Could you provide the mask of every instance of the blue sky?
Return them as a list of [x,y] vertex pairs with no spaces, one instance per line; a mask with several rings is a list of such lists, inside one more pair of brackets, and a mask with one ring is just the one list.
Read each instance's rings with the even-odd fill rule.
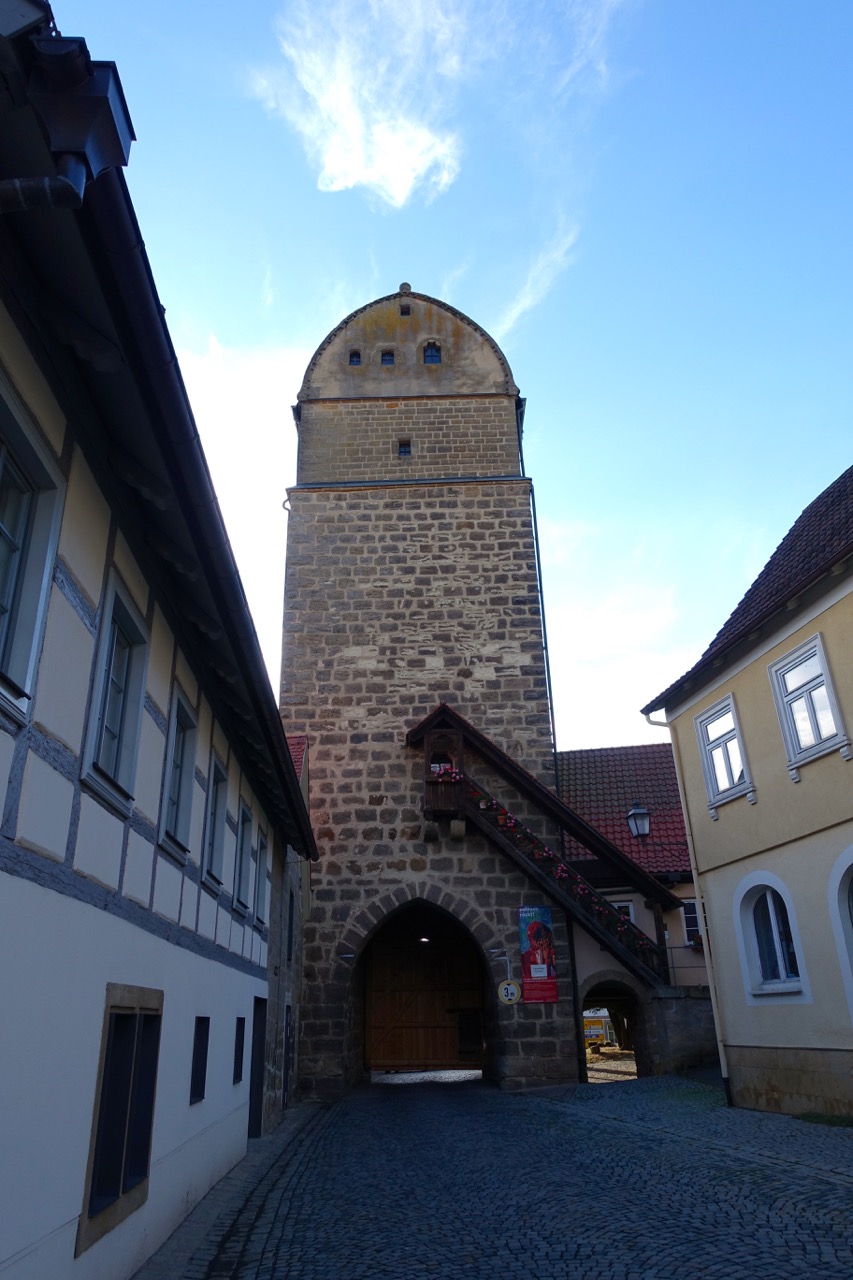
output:
[[302,0],[124,5],[56,0],[55,13],[62,34],[85,36],[94,57],[116,61],[137,132],[127,177],[268,665],[277,672],[286,518],[280,506],[295,473],[295,434],[290,411],[310,353],[346,313],[406,281],[467,313],[499,339],[526,401],[525,463],[536,490],[558,740],[561,749],[661,740],[636,710],[687,669],[709,642],[803,507],[853,461],[853,175],[849,129],[853,106],[853,4],[839,0],[571,0],[506,4],[476,0]]

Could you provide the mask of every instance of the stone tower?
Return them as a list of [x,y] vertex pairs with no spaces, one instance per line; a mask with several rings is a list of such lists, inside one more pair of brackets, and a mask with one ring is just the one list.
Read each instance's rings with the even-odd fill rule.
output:
[[[305,939],[305,993],[300,1055],[301,1090],[333,1097],[374,1071],[473,1064],[507,1088],[577,1078],[577,1040],[565,916],[555,909],[553,925],[559,995],[556,1002],[503,1004],[496,997],[500,979],[519,976],[519,906],[548,904],[543,889],[457,813],[424,801],[430,780],[464,764],[489,793],[497,786],[517,814],[526,802],[493,768],[503,752],[542,783],[553,785],[553,746],[531,495],[521,464],[521,402],[507,360],[489,335],[460,312],[403,284],[398,291],[352,313],[322,342],[308,367],[294,412],[299,436],[297,484],[290,490],[281,700],[287,732],[309,737],[312,823],[321,857]],[[433,718],[427,738],[412,732],[444,703],[457,715],[452,723]]]

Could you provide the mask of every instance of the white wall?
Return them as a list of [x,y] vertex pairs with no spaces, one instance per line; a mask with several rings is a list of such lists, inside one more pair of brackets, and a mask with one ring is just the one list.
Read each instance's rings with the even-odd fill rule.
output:
[[[0,1105],[3,1157],[0,1168],[0,1273],[4,1280],[62,1280],[66,1275],[94,1280],[125,1280],[174,1228],[197,1201],[246,1151],[253,997],[267,995],[266,983],[177,947],[111,915],[24,880],[3,875],[0,915],[0,959],[3,975],[3,1090]],[[148,1202],[74,1261],[73,1257],[89,1149],[106,992],[109,981],[164,990],[164,1002]],[[206,1098],[190,1107],[188,1097],[195,1016],[211,1016]],[[247,1018],[243,1082],[232,1085],[235,1018]]]

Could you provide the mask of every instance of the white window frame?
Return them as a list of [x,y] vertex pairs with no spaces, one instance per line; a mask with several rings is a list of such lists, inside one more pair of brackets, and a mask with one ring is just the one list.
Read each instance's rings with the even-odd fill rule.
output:
[[627,918],[631,923],[635,923],[634,903],[630,900],[618,899],[620,900],[612,900],[608,899],[609,905]]
[[[84,780],[88,788],[124,816],[131,812],[144,701],[148,651],[148,632],[140,612],[116,575],[111,574],[101,610],[100,632],[95,661],[95,676],[84,760]],[[116,734],[117,749],[115,762],[107,764],[106,734],[112,730],[107,719],[111,679],[116,671],[114,640],[120,636],[127,641],[127,668],[124,674],[121,708]]]
[[[789,777],[795,782],[800,781],[798,766],[837,750],[846,761],[851,759],[850,739],[846,734],[821,636],[818,633],[770,665],[768,671],[787,757]],[[825,690],[835,726],[835,733],[820,739],[812,695],[819,688]],[[790,692],[785,688],[785,678],[793,669],[812,658],[816,660],[820,669],[819,675]],[[793,703],[805,700],[806,709],[815,738],[814,744],[805,748],[801,747],[795,725]]]
[[[768,871],[761,870],[749,874],[740,882],[735,893],[733,904],[735,930],[747,1004],[755,1006],[782,1003],[811,1003],[812,999],[795,909],[788,888],[778,876]],[[759,951],[753,913],[757,900],[769,889],[776,891],[784,903],[799,974],[796,978],[765,979],[761,971]]]
[[[711,819],[718,820],[718,806],[745,795],[749,803],[753,805],[756,801],[755,789],[752,782],[733,695],[730,693],[693,718],[708,797],[708,808]],[[729,741],[736,741],[743,771],[743,780],[723,789],[719,787],[712,753],[719,747],[724,747]],[[727,714],[732,715],[733,731],[711,741],[706,733],[710,724]],[[732,772],[727,752],[725,762],[728,772]]]
[[[702,931],[699,908],[699,903],[697,899],[684,899],[681,904],[682,910],[682,922],[685,945],[689,946],[693,941],[697,940],[702,941]],[[688,926],[687,917],[687,908],[691,906],[696,917],[696,924]],[[692,938],[690,935],[689,930],[694,930]]]
[[[180,863],[186,863],[189,849],[196,760],[197,732],[197,717],[188,697],[176,683],[173,689],[167,744],[166,761],[161,800],[160,844]],[[175,813],[172,817],[173,790],[177,781],[177,795],[174,799]],[[176,759],[176,751],[181,748],[180,763]],[[177,779],[174,771],[179,763]]]
[[228,774],[225,766],[216,753],[212,751],[209,765],[203,849],[203,883],[217,893],[222,889],[224,875],[225,834],[227,822]]
[[248,913],[250,906],[253,817],[251,809],[245,800],[241,799],[238,812],[237,846],[233,892],[233,905],[239,912]]
[[33,491],[28,519],[19,554],[19,562],[8,630],[0,657],[0,707],[21,724],[26,720],[35,682],[39,644],[47,608],[65,497],[66,483],[57,463],[5,372],[0,367],[0,443]]
[[267,889],[268,873],[270,865],[268,836],[266,832],[259,826],[258,837],[254,914],[258,923],[262,925],[268,923],[268,903],[269,897]]

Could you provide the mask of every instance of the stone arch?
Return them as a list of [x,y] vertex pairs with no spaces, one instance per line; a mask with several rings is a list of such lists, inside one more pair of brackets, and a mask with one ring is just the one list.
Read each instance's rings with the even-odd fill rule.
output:
[[647,988],[637,979],[625,970],[613,968],[596,971],[581,982],[578,991],[581,1015],[588,1006],[590,997],[597,1003],[596,988],[601,992],[600,1003],[609,1008],[607,996],[625,1006],[632,1018],[632,1046],[636,1061],[638,1077],[655,1074],[656,1048],[656,1037],[654,1019]]
[[421,904],[446,914],[467,932],[481,957],[484,977],[484,1014],[488,1061],[483,1076],[493,1075],[494,1045],[496,1041],[496,1018],[494,984],[485,981],[489,973],[489,949],[502,950],[503,942],[477,907],[468,900],[437,885],[422,880],[395,887],[356,912],[338,941],[331,979],[333,989],[346,991],[345,1005],[347,1013],[344,1029],[343,1059],[344,1063],[344,1088],[350,1088],[364,1082],[365,957],[370,943],[390,920],[406,908]]

